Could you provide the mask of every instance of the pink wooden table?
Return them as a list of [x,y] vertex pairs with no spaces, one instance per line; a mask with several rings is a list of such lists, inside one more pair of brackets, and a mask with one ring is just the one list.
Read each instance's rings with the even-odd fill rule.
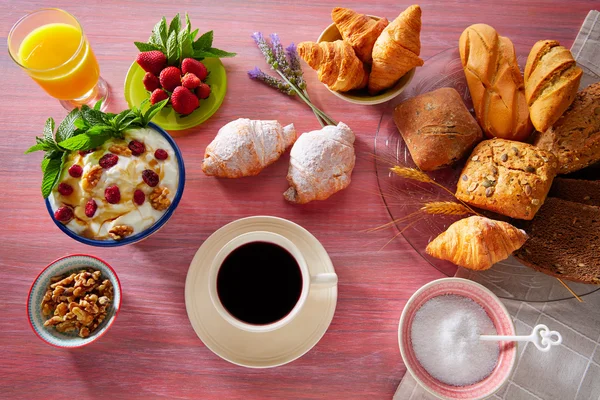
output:
[[[397,346],[397,322],[407,298],[424,283],[444,276],[421,259],[401,237],[379,250],[395,233],[392,229],[370,235],[361,231],[388,222],[388,215],[378,193],[373,161],[369,156],[383,107],[365,107],[348,104],[330,94],[316,79],[316,74],[306,66],[305,73],[312,99],[334,118],[345,122],[356,132],[358,159],[350,188],[326,201],[297,207],[286,203],[281,196],[286,187],[287,156],[255,178],[222,181],[207,177],[199,169],[204,150],[221,126],[235,118],[277,119],[284,123],[294,122],[301,133],[318,127],[315,118],[306,106],[248,79],[245,72],[256,65],[266,70],[263,58],[249,37],[253,31],[278,32],[284,43],[314,40],[330,21],[330,10],[339,3],[322,1],[311,5],[280,1],[132,1],[46,2],[8,0],[0,3],[0,125],[2,129],[0,147],[0,398],[345,398],[390,398],[406,371]],[[46,212],[40,193],[40,154],[23,155],[50,115],[59,120],[66,114],[57,102],[47,96],[9,59],[5,39],[13,23],[24,13],[48,6],[63,8],[78,16],[99,60],[103,76],[112,87],[111,112],[126,108],[122,89],[124,77],[137,52],[132,41],[146,39],[158,18],[188,10],[195,28],[215,31],[215,46],[239,53],[236,58],[224,60],[230,84],[222,108],[206,123],[175,138],[186,161],[187,181],[183,199],[169,223],[157,234],[140,244],[109,250],[89,247],[71,240],[57,229]],[[266,370],[250,370],[227,363],[208,350],[192,330],[184,306],[184,284],[188,266],[200,244],[216,229],[236,219],[253,215],[272,215],[289,219],[309,229],[329,251],[340,280],[337,310],[329,330],[313,350],[300,359],[282,367]],[[29,327],[24,308],[29,287],[40,270],[52,260],[70,253],[88,253],[101,257],[114,266],[122,282],[124,298],[117,322],[101,340],[87,347],[71,351],[52,348],[38,339]],[[422,55],[425,59],[455,45],[465,26],[479,22],[492,24],[500,33],[527,47],[537,40],[553,38],[570,47],[587,12],[599,3],[592,1],[535,2],[486,0],[482,1],[425,1],[420,4],[423,10]],[[391,19],[411,3],[344,1],[345,6]]]

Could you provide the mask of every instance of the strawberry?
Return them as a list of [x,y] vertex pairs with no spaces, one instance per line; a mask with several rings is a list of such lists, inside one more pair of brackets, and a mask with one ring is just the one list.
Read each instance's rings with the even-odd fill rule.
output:
[[189,90],[182,86],[178,86],[180,87],[175,88],[171,97],[172,106],[175,111],[183,115],[187,115],[194,111],[199,105],[199,101],[197,97]]
[[177,67],[171,66],[164,69],[160,72],[160,83],[164,89],[170,92],[174,91],[175,87],[181,86],[181,71]]
[[202,83],[196,88],[195,92],[196,96],[200,99],[204,99],[208,98],[211,92],[211,90],[210,86],[204,83]]
[[191,90],[195,89],[197,87],[201,84],[201,81],[195,74],[191,73],[187,73],[182,79],[182,85],[187,88]]
[[167,64],[166,56],[160,51],[155,50],[153,51],[143,52],[139,53],[136,60],[142,69],[155,75],[158,75],[161,71]]
[[160,87],[160,83],[158,77],[157,77],[153,74],[150,72],[146,72],[145,76],[144,74],[143,82],[145,89],[151,92]]
[[182,61],[182,70],[183,74],[191,73],[197,76],[201,81],[205,80],[208,74],[208,71],[205,65],[199,61],[191,58],[187,58]]
[[161,101],[169,98],[169,95],[163,90],[159,88],[153,91],[151,95],[150,100],[151,104],[153,105]]

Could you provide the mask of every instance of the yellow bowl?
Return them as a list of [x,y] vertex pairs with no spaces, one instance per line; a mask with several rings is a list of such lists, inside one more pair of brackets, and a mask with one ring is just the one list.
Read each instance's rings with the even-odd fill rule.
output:
[[[329,91],[338,97],[350,103],[366,105],[373,105],[386,102],[400,95],[408,85],[414,76],[416,68],[413,68],[400,78],[398,82],[393,87],[389,88],[374,96],[368,94],[366,89],[357,90],[348,92],[339,92],[331,90],[325,85]],[[334,23],[331,23],[321,34],[317,40],[317,42],[331,42],[342,39],[342,36]],[[369,17],[375,20],[381,19],[380,17],[369,15]]]

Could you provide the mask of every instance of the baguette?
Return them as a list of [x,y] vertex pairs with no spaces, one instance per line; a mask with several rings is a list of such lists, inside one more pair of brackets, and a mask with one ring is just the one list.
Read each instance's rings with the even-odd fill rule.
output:
[[544,132],[552,126],[568,108],[575,98],[583,72],[576,64],[570,51],[553,40],[543,40],[537,42],[533,47],[528,57],[524,76],[526,97],[533,125],[537,131]]
[[523,141],[528,138],[532,130],[525,94],[524,82],[517,61],[514,47],[510,39],[498,35],[494,28],[485,24],[476,24],[465,29],[459,40],[459,48],[461,60],[472,99],[477,119],[479,123],[488,137],[497,137],[510,140]]

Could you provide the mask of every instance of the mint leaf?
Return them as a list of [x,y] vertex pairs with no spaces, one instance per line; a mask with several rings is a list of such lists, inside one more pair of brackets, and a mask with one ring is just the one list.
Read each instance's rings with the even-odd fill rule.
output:
[[185,16],[186,25],[185,29],[188,34],[191,34],[191,21],[190,21],[188,13],[186,11]]
[[93,109],[98,111],[100,110],[102,106],[103,100],[98,100],[94,105]]
[[74,126],[79,129],[83,130],[88,128],[88,124],[85,122],[81,116],[80,114],[77,119],[74,122]]
[[86,131],[85,135],[92,136],[100,135],[105,134],[109,134],[115,130],[114,127],[106,125],[95,125]]
[[194,42],[193,46],[194,50],[204,50],[208,49],[212,46],[213,38],[213,32],[212,30],[208,32],[207,32],[200,36],[200,38]]
[[98,110],[87,108],[89,107],[82,107],[80,112],[81,116],[88,125],[91,126],[100,124],[101,125],[105,123],[105,113]]
[[54,118],[48,118],[45,124],[43,132],[43,136],[45,141],[48,141],[53,142],[54,140],[54,131],[55,123],[53,119]]
[[174,33],[178,34],[181,28],[181,24],[180,15],[178,12],[175,17],[172,20],[169,26],[168,33],[170,36],[171,32],[176,32]]
[[73,136],[76,130],[75,122],[79,116],[79,109],[76,108],[69,113],[63,120],[58,127],[56,133],[56,141],[58,142],[63,141]]
[[177,33],[174,31],[169,34],[167,41],[167,52],[166,54],[169,65],[176,65],[179,59],[178,55],[179,51],[177,41],[178,37]]
[[64,157],[54,157],[56,158],[49,159],[46,163],[42,163],[43,172],[43,176],[41,188],[43,198],[47,198],[50,194],[60,174],[62,168]]
[[181,61],[186,58],[192,57],[194,52],[192,39],[191,39],[190,35],[186,30],[182,30],[179,34],[179,60]]
[[114,120],[115,124],[120,125],[123,121],[126,118],[131,115],[132,115],[132,110],[124,110],[115,117]]
[[212,58],[233,57],[237,54],[228,52],[219,49],[213,48],[211,48],[207,50],[195,50],[193,56],[193,58]]
[[136,42],[134,42],[134,44],[140,52],[155,51],[161,51],[162,53],[162,48],[158,45],[150,43]]
[[148,109],[145,113],[143,117],[143,122],[145,122],[145,125],[152,120],[152,119],[156,114],[162,110],[164,106],[168,103],[169,99],[165,99],[160,102],[155,104]]
[[191,39],[194,40],[195,40],[196,37],[199,32],[199,29],[195,29],[194,31],[190,33]]
[[83,134],[72,137],[64,141],[59,143],[59,146],[67,150],[75,151],[76,150],[86,150],[101,146],[101,145],[111,136],[105,133],[101,133],[103,134],[93,135]]
[[37,144],[32,146],[27,150],[26,150],[24,154],[32,153],[33,152],[42,150],[45,151],[53,149],[45,142],[41,142],[43,143],[37,143]]

